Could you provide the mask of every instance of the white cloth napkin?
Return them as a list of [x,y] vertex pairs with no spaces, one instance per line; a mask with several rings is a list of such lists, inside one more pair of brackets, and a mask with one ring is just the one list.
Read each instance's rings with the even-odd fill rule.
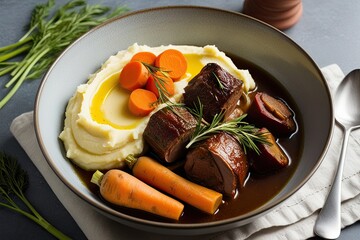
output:
[[[245,226],[224,232],[205,236],[196,236],[190,237],[172,236],[171,239],[214,239],[265,239],[269,240],[276,239],[304,239],[314,236],[313,227],[319,210],[323,204],[330,188],[332,177],[335,173],[341,148],[342,134],[340,128],[336,127],[330,148],[319,169],[307,183],[295,194],[274,210]],[[160,235],[136,230],[113,221],[99,213],[68,189],[53,172],[42,155],[36,139],[33,124],[33,112],[27,112],[16,118],[11,125],[11,131],[50,186],[53,191],[81,228],[88,239],[101,239],[105,240],[118,239],[158,239],[169,239],[169,236]],[[353,131],[349,144],[342,182],[342,203],[341,214],[343,227],[350,225],[360,219],[360,131]],[[333,91],[344,76],[343,71],[334,64],[321,69],[331,89]]]

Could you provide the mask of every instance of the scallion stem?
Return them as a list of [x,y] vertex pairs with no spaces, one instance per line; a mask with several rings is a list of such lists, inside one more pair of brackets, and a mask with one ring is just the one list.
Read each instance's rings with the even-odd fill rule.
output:
[[18,41],[18,42],[5,46],[0,48],[0,52],[3,52],[8,51],[12,49],[16,48],[23,45],[28,42],[32,40],[32,38],[30,37],[26,37],[28,38],[25,38],[21,40]]

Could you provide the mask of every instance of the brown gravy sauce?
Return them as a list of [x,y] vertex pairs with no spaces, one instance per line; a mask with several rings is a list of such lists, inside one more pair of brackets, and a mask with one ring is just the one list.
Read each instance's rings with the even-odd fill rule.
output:
[[[257,66],[251,63],[231,54],[227,54],[233,61],[238,68],[243,69],[248,69],[257,84],[257,91],[263,91],[275,97],[283,99],[291,108],[295,114],[296,121],[298,125],[298,131],[288,139],[278,139],[278,143],[281,145],[288,155],[290,160],[289,166],[279,171],[269,175],[263,176],[256,176],[250,173],[247,181],[245,187],[239,189],[235,199],[230,199],[224,198],[217,212],[213,215],[206,214],[190,206],[185,203],[184,212],[178,223],[200,223],[217,221],[234,217],[248,213],[253,210],[260,207],[274,197],[286,184],[292,176],[296,169],[302,151],[303,143],[303,138],[301,118],[298,114],[297,106],[287,91],[280,85],[278,81],[265,71]],[[145,219],[162,222],[176,222],[138,210],[125,208],[109,204],[115,209],[125,214]],[[92,192],[101,197],[99,191],[98,187],[90,182],[93,172],[87,172],[77,167],[75,167],[77,173],[84,183]],[[177,170],[177,173],[182,174],[181,170]]]

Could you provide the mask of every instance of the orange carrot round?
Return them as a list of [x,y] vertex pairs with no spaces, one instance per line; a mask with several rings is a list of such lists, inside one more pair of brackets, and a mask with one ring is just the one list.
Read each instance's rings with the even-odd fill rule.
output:
[[214,214],[218,208],[222,201],[222,194],[194,183],[176,174],[156,161],[148,157],[144,156],[140,157],[137,159],[130,155],[126,159],[127,163],[132,170],[134,176],[153,187],[169,194],[209,214]]
[[132,60],[131,58],[130,62],[135,61],[137,61],[149,64],[150,65],[154,65],[156,57],[156,55],[151,52],[142,51],[144,52],[139,52],[133,55]]
[[183,212],[184,205],[178,201],[166,195],[151,187],[135,177],[123,171],[117,169],[113,169],[104,174],[97,170],[93,175],[91,181],[100,187],[100,193],[103,198],[109,202],[121,206],[146,211],[157,215],[172,219],[178,220]]
[[155,74],[157,75],[150,75],[146,85],[146,89],[153,92],[158,98],[159,96],[159,90],[165,94],[165,95],[170,96],[174,95],[174,84],[172,79],[171,78],[160,73]]
[[137,116],[145,116],[149,114],[155,107],[154,103],[158,100],[157,99],[156,95],[152,92],[148,90],[139,88],[131,92],[128,103],[128,107],[131,113]]
[[160,68],[163,70],[168,71],[169,76],[175,81],[179,80],[186,72],[187,68],[187,62],[185,56],[179,51],[175,49],[169,49],[164,51],[158,56],[157,57],[155,61],[155,66]]
[[125,65],[120,74],[119,79],[119,83],[121,87],[130,91],[132,91],[138,88],[140,88],[146,85],[148,77],[149,77],[149,73],[146,67],[140,62],[135,61],[133,62],[129,62],[129,63]]

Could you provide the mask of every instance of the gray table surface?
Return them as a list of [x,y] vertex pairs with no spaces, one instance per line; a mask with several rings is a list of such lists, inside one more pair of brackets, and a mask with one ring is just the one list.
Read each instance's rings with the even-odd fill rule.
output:
[[[341,1],[337,0],[303,0],[304,11],[301,19],[295,26],[285,31],[287,35],[300,45],[312,57],[319,67],[323,67],[335,63],[339,65],[345,74],[356,68],[360,67],[360,1],[356,0]],[[54,225],[74,239],[86,239],[84,235],[66,210],[55,196],[42,176],[32,163],[10,132],[9,128],[13,119],[20,114],[33,110],[35,97],[40,80],[25,82],[21,88],[13,98],[0,112],[0,151],[4,151],[18,158],[21,165],[30,175],[30,184],[26,195],[44,217]],[[14,42],[25,33],[25,27],[29,20],[32,10],[36,4],[46,2],[46,0],[0,0],[0,46]],[[0,208],[0,239],[52,239],[51,235],[27,219],[4,208]],[[184,1],[172,0],[132,0],[126,1],[117,0],[101,0],[104,5],[114,6],[125,4],[132,10],[137,10],[151,7],[173,5],[197,5],[215,7],[235,11],[242,11],[243,0],[225,0],[221,1],[205,0]],[[339,239],[360,239],[360,222],[344,229]],[[3,86],[9,77],[0,77],[0,97],[7,93]],[[57,4],[63,4],[69,0],[57,0]],[[88,3],[96,3],[92,0]]]

